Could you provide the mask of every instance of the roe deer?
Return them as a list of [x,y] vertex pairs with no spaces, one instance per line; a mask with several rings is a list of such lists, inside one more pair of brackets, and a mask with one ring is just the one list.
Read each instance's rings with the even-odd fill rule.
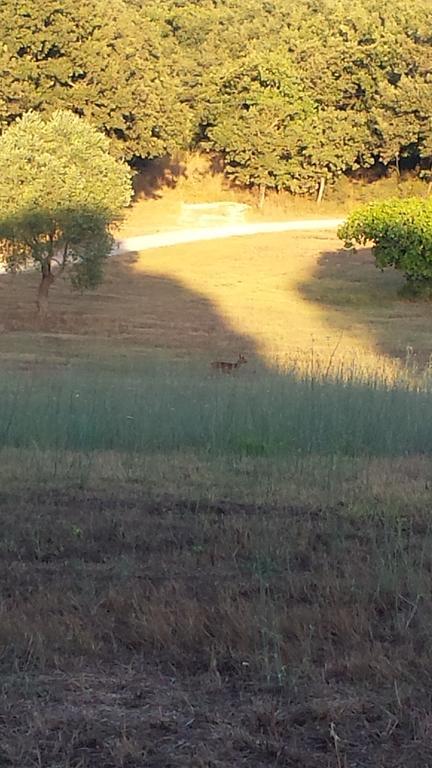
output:
[[233,363],[232,362],[216,361],[211,363],[211,368],[218,371],[222,373],[231,373],[242,365],[246,364],[249,361],[242,355],[240,353],[237,362]]

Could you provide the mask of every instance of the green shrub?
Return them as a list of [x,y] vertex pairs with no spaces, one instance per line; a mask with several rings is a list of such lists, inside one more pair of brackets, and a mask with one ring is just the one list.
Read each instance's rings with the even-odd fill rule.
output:
[[338,236],[343,240],[346,248],[353,248],[356,244],[361,245],[372,243],[377,267],[382,270],[386,267],[393,267],[403,272],[407,281],[405,292],[415,295],[423,295],[432,296],[432,200],[419,198],[408,198],[406,199],[394,199],[368,204],[351,213],[347,220],[338,230]]

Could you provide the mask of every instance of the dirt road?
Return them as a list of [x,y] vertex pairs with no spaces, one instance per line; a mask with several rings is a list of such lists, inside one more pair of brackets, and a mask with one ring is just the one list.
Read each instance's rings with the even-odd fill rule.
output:
[[[258,223],[249,223],[219,226],[219,227],[179,229],[163,231],[119,240],[113,253],[124,253],[141,251],[172,246],[180,244],[260,234],[295,231],[309,231],[334,230],[343,223],[344,219],[317,219],[313,220],[304,220]],[[0,263],[0,274],[7,272],[5,266]],[[28,270],[32,271],[35,267],[31,266]]]
[[344,219],[317,219],[313,220],[305,220],[257,223],[248,223],[206,228],[182,229],[160,232],[127,238],[118,242],[118,252],[132,252],[172,246],[187,243],[253,235],[280,232],[334,230],[343,223]]

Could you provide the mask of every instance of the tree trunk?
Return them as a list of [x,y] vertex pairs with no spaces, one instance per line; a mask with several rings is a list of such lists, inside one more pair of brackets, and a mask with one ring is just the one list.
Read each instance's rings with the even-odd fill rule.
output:
[[48,311],[48,298],[49,290],[54,280],[54,276],[51,271],[51,266],[49,262],[42,263],[42,270],[41,268],[42,275],[38,290],[37,302],[37,306],[39,314],[42,318],[46,318]]
[[400,158],[398,152],[395,156],[395,164],[398,180],[399,182],[401,177],[400,166]]
[[259,185],[259,194],[258,207],[261,211],[263,209],[266,195],[266,184],[263,183]]
[[322,201],[324,194],[326,182],[325,176],[320,178],[319,188],[317,196],[317,205],[320,205]]

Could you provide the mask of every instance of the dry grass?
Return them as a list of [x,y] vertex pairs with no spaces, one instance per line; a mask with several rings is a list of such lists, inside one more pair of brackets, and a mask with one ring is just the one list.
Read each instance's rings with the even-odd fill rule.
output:
[[[251,768],[416,768],[431,765],[431,603],[432,537],[429,517],[431,462],[429,455],[375,459],[293,454],[265,457],[197,454],[189,450],[137,456],[129,453],[44,451],[36,445],[30,450],[0,451],[0,766],[7,768]],[[138,358],[151,365],[159,357],[190,361],[207,373],[209,360],[244,353],[251,359],[249,377],[258,367],[302,355],[308,367],[348,357],[358,369],[404,367],[408,345],[423,363],[429,358],[430,305],[404,303],[397,298],[398,275],[377,273],[368,253],[340,256],[334,236],[323,234],[311,237],[280,235],[184,246],[111,261],[104,285],[94,294],[72,295],[65,281],[54,287],[49,326],[37,328],[32,307],[36,276],[0,277],[0,353],[3,370],[17,369],[37,386],[64,367],[118,371]],[[163,214],[156,199],[145,210]]]
[[64,280],[52,290],[52,314],[48,325],[36,334],[31,333],[35,323],[33,304],[37,275],[0,276],[0,350],[5,358],[19,356],[24,363],[42,359],[104,358],[119,355],[158,353],[167,357],[176,357],[217,359],[221,355],[236,358],[240,351],[256,363],[274,364],[300,358],[310,365],[314,357],[324,364],[350,361],[358,371],[382,369],[393,371],[404,367],[408,356],[410,363],[428,363],[431,350],[429,334],[432,306],[425,302],[412,303],[398,298],[401,276],[390,272],[380,274],[367,250],[355,255],[341,251],[336,237],[331,234],[319,233],[307,236],[278,234],[193,244],[148,251],[134,257],[113,259],[108,268],[105,283],[94,293],[73,295]]
[[[188,245],[142,253],[133,267],[137,274],[153,275],[161,279],[173,279],[191,294],[204,296],[245,342],[240,350],[250,354],[254,351],[268,363],[304,358],[310,361],[313,354],[324,360],[351,360],[361,369],[375,370],[395,359],[405,362],[408,348],[412,362],[415,354],[421,362],[428,361],[431,349],[428,331],[432,310],[430,304],[404,302],[398,298],[398,289],[402,282],[400,276],[390,272],[383,275],[376,269],[369,251],[364,251],[354,256],[341,250],[340,244],[332,234],[319,233],[307,236],[278,234],[210,243]],[[250,349],[247,339],[252,339],[255,350]]]
[[334,185],[327,188],[323,202],[318,207],[314,199],[291,195],[285,192],[268,191],[263,210],[257,209],[258,191],[243,189],[231,184],[221,172],[222,165],[219,159],[194,153],[180,161],[168,162],[164,159],[150,162],[144,172],[135,178],[136,201],[123,228],[124,236],[131,236],[181,226],[180,215],[182,203],[218,202],[222,200],[247,203],[251,208],[249,219],[254,220],[273,220],[341,216],[351,211],[361,203],[393,196],[428,195],[428,184],[412,175],[406,173],[402,180],[395,175],[381,179],[372,171],[362,179],[349,179],[342,176]]
[[[252,504],[204,498],[183,478],[173,496],[155,497],[140,484],[111,485],[95,490],[13,490],[2,495],[1,622],[2,710],[0,720],[0,759],[2,766],[58,768],[129,768],[141,766],[281,766],[388,768],[428,766],[431,726],[429,678],[432,671],[430,593],[432,537],[420,479],[427,467],[413,460],[405,466],[388,465],[388,471],[404,471],[416,492],[393,509],[369,495],[367,508],[357,502]],[[340,741],[335,752],[334,728]]]
[[85,452],[44,450],[34,447],[30,449],[3,448],[0,452],[0,485],[18,497],[26,480],[26,486],[39,491],[78,488],[97,494],[127,495],[132,488],[139,488],[150,500],[159,502],[166,497],[174,499],[178,493],[183,501],[193,504],[198,500],[213,504],[226,503],[281,507],[293,505],[300,507],[324,505],[330,507],[357,505],[363,512],[376,505],[397,512],[411,504],[418,510],[427,505],[431,488],[432,459],[428,456],[381,458],[352,458],[330,455],[264,457],[227,455],[204,457],[189,449],[167,453],[135,454],[112,451]]

